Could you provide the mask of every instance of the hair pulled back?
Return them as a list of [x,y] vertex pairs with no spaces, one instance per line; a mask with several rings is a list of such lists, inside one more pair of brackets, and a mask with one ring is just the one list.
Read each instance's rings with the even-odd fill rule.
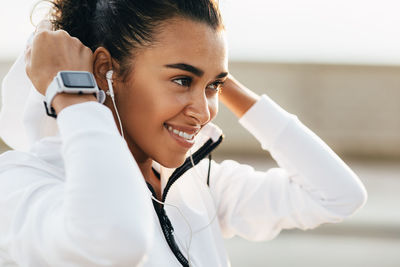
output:
[[92,51],[101,46],[105,47],[109,51],[111,55],[121,66],[120,75],[123,76],[129,68],[128,59],[134,55],[134,51],[141,47],[151,45],[154,41],[154,34],[162,23],[169,19],[176,17],[181,17],[204,23],[216,30],[223,27],[223,25],[218,5],[214,0],[52,0],[53,7],[51,15],[53,25],[55,29],[62,29],[68,32],[72,36],[76,37],[85,45],[92,49]]

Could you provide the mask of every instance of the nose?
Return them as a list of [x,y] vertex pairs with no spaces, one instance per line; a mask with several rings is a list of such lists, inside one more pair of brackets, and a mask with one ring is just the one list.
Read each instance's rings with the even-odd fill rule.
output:
[[210,121],[211,115],[210,110],[209,101],[206,94],[204,90],[193,90],[190,99],[190,101],[185,110],[186,115],[195,119],[197,124],[203,125]]

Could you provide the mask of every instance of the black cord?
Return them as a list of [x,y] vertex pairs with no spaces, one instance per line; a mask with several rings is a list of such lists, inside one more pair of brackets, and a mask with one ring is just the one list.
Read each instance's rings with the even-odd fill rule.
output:
[[211,165],[212,157],[211,152],[208,156],[209,162],[208,170],[207,179],[207,186],[210,186],[209,181],[210,183],[210,173]]

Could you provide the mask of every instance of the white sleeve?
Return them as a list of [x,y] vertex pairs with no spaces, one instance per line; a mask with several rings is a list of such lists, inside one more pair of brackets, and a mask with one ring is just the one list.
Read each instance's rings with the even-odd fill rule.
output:
[[364,187],[354,172],[318,137],[300,122],[297,117],[288,113],[267,97],[263,95],[259,101],[253,105],[239,121],[244,127],[252,133],[261,144],[262,148],[269,151],[278,164],[280,168],[273,168],[265,172],[255,171],[252,167],[229,160],[212,166],[211,171],[210,189],[214,192],[217,204],[222,232],[227,237],[238,235],[251,240],[264,240],[274,238],[282,229],[299,228],[303,230],[313,228],[322,223],[331,222],[338,222],[352,214],[366,202],[367,194]]
[[94,102],[87,102],[70,106],[61,111],[57,119],[62,141],[62,152],[65,168],[65,181],[51,176],[51,171],[42,170],[32,167],[14,167],[9,164],[5,166],[0,163],[0,217],[5,220],[0,225],[1,234],[10,243],[9,252],[14,260],[21,266],[137,266],[145,257],[153,237],[153,228],[152,205],[149,192],[139,168],[125,142],[119,134],[110,110],[101,104]]

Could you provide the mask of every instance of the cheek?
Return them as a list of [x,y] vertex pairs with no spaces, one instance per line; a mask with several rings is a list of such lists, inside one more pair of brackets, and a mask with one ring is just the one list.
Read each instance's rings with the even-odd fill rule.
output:
[[208,106],[210,114],[210,121],[214,119],[215,118],[217,114],[219,109],[219,105],[218,96],[213,96],[208,102]]
[[187,97],[179,94],[174,94],[160,86],[154,86],[152,87],[141,88],[141,90],[137,90],[129,96],[130,116],[131,122],[140,123],[142,128],[150,127],[161,127],[165,121],[174,117],[181,111],[187,102]]

